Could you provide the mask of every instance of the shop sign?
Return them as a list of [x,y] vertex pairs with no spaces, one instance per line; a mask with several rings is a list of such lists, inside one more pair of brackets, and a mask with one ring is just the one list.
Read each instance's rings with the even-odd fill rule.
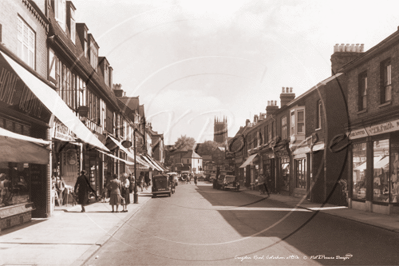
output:
[[262,157],[265,159],[271,159],[275,158],[274,154],[272,153],[265,153],[267,154],[262,154]]
[[91,130],[101,135],[103,134],[103,128],[95,123],[89,120],[86,121],[86,126]]
[[393,120],[395,121],[391,121],[371,126],[360,129],[354,130],[350,132],[346,133],[350,139],[355,139],[364,137],[377,135],[381,134],[395,131],[399,131],[399,120]]
[[74,141],[76,136],[69,128],[60,122],[59,121],[55,121],[54,124],[54,138],[59,140],[66,141]]

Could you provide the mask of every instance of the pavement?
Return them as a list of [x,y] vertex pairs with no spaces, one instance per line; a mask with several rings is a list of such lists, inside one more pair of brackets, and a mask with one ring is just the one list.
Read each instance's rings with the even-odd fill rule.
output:
[[[88,205],[85,213],[80,213],[80,205],[56,207],[54,215],[46,219],[34,219],[29,223],[2,231],[0,233],[0,265],[82,265],[122,227],[128,220],[133,218],[139,211],[151,198],[151,192],[146,190],[139,193],[138,204],[128,204],[128,212],[111,213],[111,207],[108,203],[98,202]],[[303,199],[279,194],[261,195],[256,191],[242,188],[241,192],[269,200],[281,202],[294,208],[304,208],[310,211],[317,211],[370,225],[399,233],[399,215],[386,215],[355,210],[342,206],[337,206],[329,204],[324,205],[313,203]]]
[[[128,212],[124,212],[112,213],[110,203],[102,202],[96,202],[85,207],[86,212],[82,213],[80,205],[55,207],[54,213],[52,217],[44,219],[34,219],[30,222],[25,224],[1,231],[0,234],[0,265],[82,265],[88,259],[103,245],[130,219],[151,199],[151,191],[144,190],[144,192],[139,192],[138,204],[128,204]],[[133,202],[133,196],[131,193],[131,202]],[[123,208],[119,206],[119,212]]]
[[280,194],[260,195],[259,191],[243,188],[245,189],[240,189],[242,192],[255,195],[259,197],[267,198],[270,200],[281,202],[293,208],[301,208],[308,209],[309,211],[326,213],[327,214],[344,218],[373,226],[395,232],[399,232],[399,214],[394,214],[388,215],[382,214],[363,211],[361,210],[353,209],[343,206],[339,206],[328,204],[313,203],[303,198],[299,198]]

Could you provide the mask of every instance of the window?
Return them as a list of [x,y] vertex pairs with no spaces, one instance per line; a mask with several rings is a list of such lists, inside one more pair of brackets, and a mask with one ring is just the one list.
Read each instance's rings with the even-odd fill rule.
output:
[[84,32],[84,55],[87,59],[88,57],[88,37],[86,29]]
[[97,69],[98,61],[98,53],[97,49],[93,46],[91,46],[90,49],[90,63],[91,65],[94,69],[95,70]]
[[281,124],[281,131],[282,139],[286,139],[288,138],[287,125],[287,116],[283,116],[285,117],[282,117]]
[[366,109],[367,107],[367,72],[365,72],[361,74],[360,73],[359,78],[358,97],[358,111],[361,111]]
[[389,196],[389,181],[390,177],[389,165],[390,160],[389,155],[389,139],[385,139],[383,140],[373,141],[373,158],[374,156],[373,164],[374,162],[373,169],[373,201],[378,202],[388,202],[390,197]]
[[295,168],[296,186],[298,188],[306,188],[306,159],[302,158],[304,159],[295,159]]
[[305,110],[302,108],[298,109],[291,110],[290,132],[291,135],[304,135],[305,133]]
[[35,69],[35,41],[36,43],[35,36],[35,32],[19,17],[18,16],[17,35],[18,42],[17,47],[17,54],[22,60],[23,61],[32,68]]
[[54,0],[54,8],[55,18],[58,23],[65,32],[66,20],[66,0]]
[[366,196],[366,181],[367,159],[367,146],[365,142],[363,143],[356,143],[352,145],[352,152],[353,174],[352,173],[353,180],[353,193],[352,198],[355,199],[365,200]]
[[321,125],[322,119],[322,102],[320,99],[317,103],[317,107],[316,120],[316,129],[320,129],[322,124]]
[[73,43],[75,43],[76,39],[76,27],[75,14],[75,10],[71,5],[70,8],[70,36]]
[[56,83],[56,70],[57,58],[55,55],[54,51],[51,49],[49,49],[48,72],[50,82],[51,81],[54,83]]
[[381,63],[381,84],[380,91],[381,95],[380,102],[382,104],[391,101],[392,93],[391,74],[391,63],[390,59],[386,60]]

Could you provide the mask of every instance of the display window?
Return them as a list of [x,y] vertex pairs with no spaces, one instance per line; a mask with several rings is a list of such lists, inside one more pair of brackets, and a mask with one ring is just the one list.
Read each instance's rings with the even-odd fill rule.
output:
[[390,161],[389,150],[389,139],[373,141],[373,202],[389,202],[389,165]]
[[352,146],[352,153],[353,175],[352,173],[353,181],[353,192],[352,199],[366,200],[366,193],[367,189],[366,185],[367,177],[366,179],[367,161],[367,145],[365,141],[361,143],[354,143]]
[[391,203],[398,204],[399,198],[399,182],[398,178],[399,172],[399,140],[397,139],[392,141],[391,146],[391,152],[390,156],[391,166],[391,170],[389,174],[390,201]]
[[0,165],[0,208],[6,206],[7,206],[30,202],[30,194],[31,188],[30,183],[30,178],[29,163],[20,163],[2,162]]

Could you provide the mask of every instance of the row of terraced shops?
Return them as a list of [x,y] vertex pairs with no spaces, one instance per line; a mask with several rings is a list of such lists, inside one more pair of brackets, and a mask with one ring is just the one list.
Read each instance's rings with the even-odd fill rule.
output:
[[255,189],[255,182],[265,179],[269,189],[273,192],[304,198],[313,202],[345,205],[355,209],[385,214],[399,213],[399,182],[398,178],[399,162],[399,113],[397,112],[399,103],[399,57],[399,33],[395,32],[380,43],[367,51],[363,51],[363,45],[335,45],[331,60],[332,75],[296,98],[291,87],[284,87],[280,96],[281,104],[279,108],[276,101],[268,101],[266,112],[255,115],[253,121],[247,120],[230,143],[230,149],[235,152],[235,167],[242,185]]

